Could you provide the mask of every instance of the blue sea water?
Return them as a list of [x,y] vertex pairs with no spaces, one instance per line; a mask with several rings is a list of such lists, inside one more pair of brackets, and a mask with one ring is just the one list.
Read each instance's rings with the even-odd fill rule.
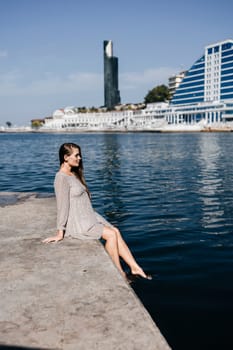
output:
[[173,349],[233,349],[233,340],[231,335],[233,308],[233,177],[232,157],[233,133],[159,134],[155,133],[91,134],[0,134],[0,191],[35,192],[52,194],[54,174],[58,169],[58,147],[64,142],[74,142],[79,144],[82,149],[86,180],[92,195],[93,204],[97,211],[120,228],[135,257],[145,270],[153,275],[153,281],[137,281],[132,286]]

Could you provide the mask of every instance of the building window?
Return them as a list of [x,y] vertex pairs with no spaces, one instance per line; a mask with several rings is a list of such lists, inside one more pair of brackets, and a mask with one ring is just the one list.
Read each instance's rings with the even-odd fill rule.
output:
[[231,48],[232,47],[232,43],[226,43],[222,45],[222,49],[223,51]]
[[208,54],[212,54],[212,48],[209,48],[208,50]]
[[227,61],[232,61],[233,59],[233,55],[232,54],[228,57],[222,58],[222,63],[229,62]]

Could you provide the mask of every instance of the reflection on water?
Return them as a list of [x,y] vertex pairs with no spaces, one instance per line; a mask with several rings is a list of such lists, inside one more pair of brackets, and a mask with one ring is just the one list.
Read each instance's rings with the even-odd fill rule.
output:
[[[226,215],[225,209],[227,204],[226,201],[226,194],[232,185],[232,181],[227,181],[232,178],[232,172],[229,173],[228,180],[225,176],[224,168],[230,160],[225,158],[228,154],[228,151],[226,147],[223,148],[221,142],[223,138],[217,137],[208,137],[211,135],[204,135],[200,140],[200,154],[198,158],[200,171],[200,175],[197,182],[199,189],[200,198],[204,204],[201,205],[202,213],[202,218],[201,222],[204,228],[208,230],[207,232],[213,234],[219,234],[230,233],[227,229],[223,228],[227,226],[229,219]],[[230,205],[232,207],[231,202]]]
[[211,233],[218,233],[218,228],[221,227],[224,220],[223,215],[224,215],[224,211],[221,206],[221,201],[220,196],[223,191],[223,181],[222,174],[218,171],[220,170],[219,165],[222,160],[221,157],[221,149],[219,145],[219,139],[211,137],[211,138],[203,136],[200,140],[200,154],[198,160],[199,160],[200,172],[197,183],[199,186],[200,199],[203,201],[202,210],[203,210],[202,225],[206,228],[217,229]]
[[[114,135],[104,134],[100,143],[97,144],[97,148],[95,154],[95,160],[89,170],[89,175],[88,179],[91,185],[93,193],[96,193],[96,197],[93,197],[93,202],[98,208],[98,203],[102,202],[100,210],[106,215],[112,224],[117,224],[125,214],[125,210],[124,203],[120,194],[122,190],[121,185],[121,172],[123,167],[120,152],[120,142],[117,134]],[[88,154],[93,151],[92,149],[88,150]]]

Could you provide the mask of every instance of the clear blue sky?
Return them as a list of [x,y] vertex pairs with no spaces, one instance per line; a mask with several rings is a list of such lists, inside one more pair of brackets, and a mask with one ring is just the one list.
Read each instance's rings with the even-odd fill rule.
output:
[[103,83],[103,40],[113,40],[115,56],[119,57],[119,84],[122,102],[141,102],[149,89],[159,84],[166,84],[169,76],[189,67],[203,54],[206,45],[227,39],[233,39],[233,2],[226,0],[217,1],[209,0],[168,0],[162,1],[148,0],[5,0],[0,0],[0,126],[9,121],[17,125],[29,125],[31,119],[44,117],[52,114],[54,110],[68,106],[99,106],[104,104]]

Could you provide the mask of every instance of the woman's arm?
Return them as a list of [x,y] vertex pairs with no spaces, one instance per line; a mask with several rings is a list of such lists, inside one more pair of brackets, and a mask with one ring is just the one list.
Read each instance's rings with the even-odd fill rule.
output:
[[56,176],[54,184],[56,198],[57,208],[57,230],[64,231],[65,231],[69,213],[70,203],[70,185],[68,181],[68,177],[58,173]]
[[43,239],[43,243],[47,243],[61,241],[64,237],[65,231],[68,218],[70,203],[69,195],[70,193],[70,187],[66,177],[61,174],[57,173],[54,184],[57,206],[57,234],[44,240]]

